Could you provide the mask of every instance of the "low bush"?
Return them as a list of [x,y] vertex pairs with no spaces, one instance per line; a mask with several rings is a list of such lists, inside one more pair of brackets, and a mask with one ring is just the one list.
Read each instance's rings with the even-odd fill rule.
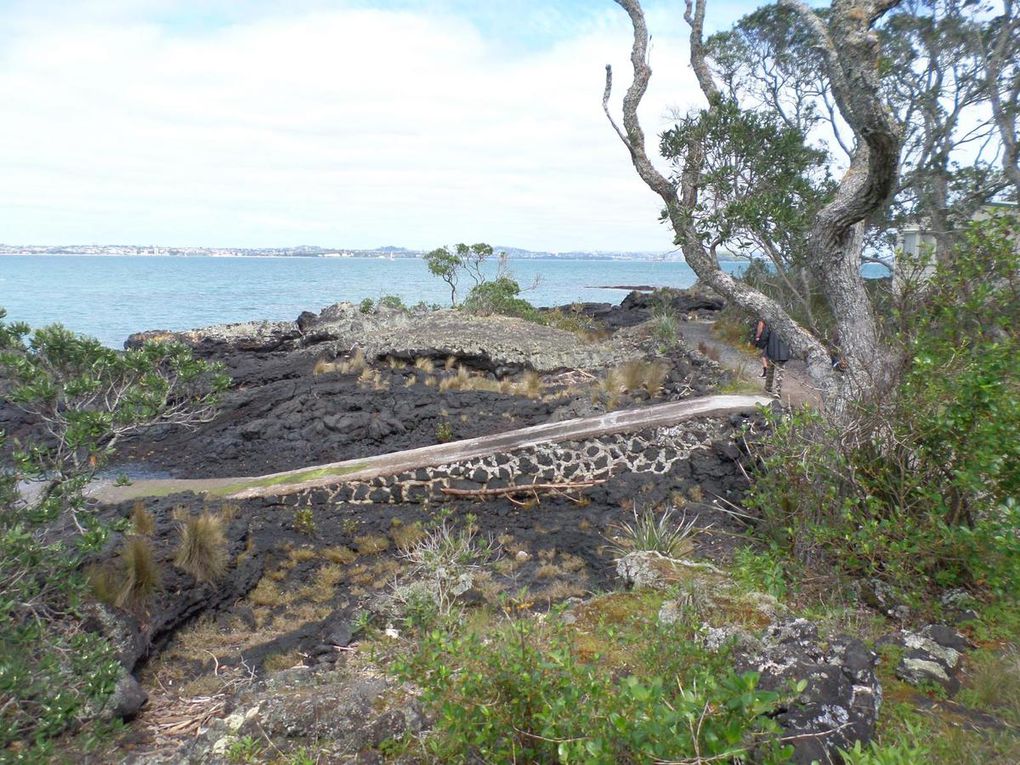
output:
[[483,637],[473,632],[460,637],[437,629],[424,638],[417,654],[396,664],[397,675],[422,687],[422,699],[434,715],[434,733],[424,742],[432,755],[443,762],[603,763],[689,761],[742,761],[754,753],[755,763],[785,762],[790,750],[778,742],[778,725],[766,715],[778,705],[780,695],[759,690],[755,674],[740,675],[711,663],[692,667],[682,676],[612,672],[579,658],[564,630],[517,619]]

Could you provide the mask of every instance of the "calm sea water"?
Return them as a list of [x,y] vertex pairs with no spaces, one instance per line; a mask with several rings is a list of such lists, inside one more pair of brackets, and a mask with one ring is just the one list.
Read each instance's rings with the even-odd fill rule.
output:
[[[6,308],[9,321],[24,321],[35,327],[60,322],[72,330],[93,336],[112,347],[120,347],[130,333],[152,329],[182,330],[214,324],[255,320],[294,320],[304,310],[316,311],[336,302],[397,295],[410,305],[421,301],[446,305],[450,296],[445,284],[429,273],[423,261],[416,259],[239,258],[135,256],[11,256],[0,256],[0,307]],[[523,296],[538,306],[564,305],[574,302],[620,302],[628,290],[604,288],[617,285],[690,287],[697,277],[683,261],[571,260],[549,258],[510,261],[512,272],[521,284],[529,287],[537,277],[538,285]],[[743,263],[723,262],[723,267],[731,271],[742,269]],[[881,267],[870,273],[866,276],[885,275]]]
[[[103,343],[119,348],[130,333],[150,329],[186,329],[214,324],[252,320],[293,320],[304,310],[316,311],[333,303],[396,294],[409,303],[449,303],[448,288],[417,259],[223,258],[206,257],[32,256],[0,256],[0,305],[8,311],[8,321],[24,321],[36,326],[59,322],[73,330],[99,338]],[[542,306],[562,305],[577,301],[620,302],[627,290],[600,289],[612,285],[691,286],[696,278],[689,266],[680,261],[566,260],[548,258],[511,261],[512,273],[526,287],[538,276],[538,286],[524,295],[530,302]],[[741,267],[735,263],[727,263],[729,269]]]

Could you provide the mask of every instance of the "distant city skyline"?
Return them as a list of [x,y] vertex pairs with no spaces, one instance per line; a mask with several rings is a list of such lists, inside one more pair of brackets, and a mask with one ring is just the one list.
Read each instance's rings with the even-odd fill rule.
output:
[[[302,245],[372,249],[387,241],[421,251],[458,241],[513,242],[516,247],[545,251],[670,251],[672,234],[658,222],[659,204],[639,180],[601,110],[605,63],[615,67],[615,110],[630,80],[628,19],[612,0],[511,0],[499,3],[446,1],[274,0],[0,0],[0,97],[5,105],[0,131],[0,241],[10,244],[84,245],[134,242],[176,247],[291,247]],[[701,101],[686,59],[686,33],[680,0],[648,0],[654,74],[643,115],[651,148],[674,107],[683,110]],[[754,7],[753,3],[710,3],[709,26],[726,26]]]

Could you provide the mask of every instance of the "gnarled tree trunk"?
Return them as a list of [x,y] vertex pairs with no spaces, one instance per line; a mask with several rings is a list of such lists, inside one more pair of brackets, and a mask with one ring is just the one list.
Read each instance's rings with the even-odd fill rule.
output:
[[[786,339],[796,355],[806,359],[811,377],[822,393],[827,409],[838,415],[849,401],[879,392],[888,381],[891,359],[880,338],[879,329],[859,270],[865,220],[887,202],[896,182],[900,145],[899,129],[878,94],[878,41],[871,25],[900,0],[834,0],[828,26],[799,0],[780,0],[799,13],[810,29],[825,60],[836,104],[857,139],[853,156],[832,200],[820,211],[808,235],[814,266],[835,320],[847,371],[837,376],[824,343],[792,319],[778,303],[721,270],[715,251],[718,241],[706,243],[695,222],[704,147],[690,144],[678,186],[661,174],[649,160],[637,112],[652,73],[647,60],[648,32],[640,0],[615,0],[630,16],[634,32],[631,56],[634,77],[623,101],[623,129],[615,123],[608,106],[613,74],[608,66],[603,105],[612,125],[628,149],[637,174],[662,200],[686,260],[701,280],[743,308],[762,317]],[[703,33],[706,0],[686,0],[685,18],[690,26],[691,64],[711,110],[722,100],[706,61]]]

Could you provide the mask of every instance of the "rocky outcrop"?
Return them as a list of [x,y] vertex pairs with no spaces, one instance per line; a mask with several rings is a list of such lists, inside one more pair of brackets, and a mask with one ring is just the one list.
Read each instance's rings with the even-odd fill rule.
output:
[[852,748],[855,741],[868,742],[872,738],[882,698],[881,688],[875,672],[878,658],[861,640],[846,636],[838,636],[826,641],[820,641],[816,626],[803,618],[782,620],[769,626],[762,634],[759,648],[742,651],[738,659],[738,668],[759,673],[759,687],[780,692],[786,692],[800,680],[806,684],[792,705],[774,717],[788,733],[787,739],[794,747],[793,763],[804,765],[814,763],[837,765],[843,762],[837,750]]
[[424,357],[443,361],[452,356],[467,366],[502,376],[528,369],[544,372],[565,369],[593,369],[622,362],[639,355],[634,338],[616,343],[583,343],[573,333],[514,318],[499,316],[476,316],[457,310],[409,312],[396,309],[386,309],[365,313],[352,303],[338,303],[313,314],[305,312],[294,322],[252,322],[214,326],[179,332],[157,330],[132,334],[124,344],[131,349],[151,340],[175,340],[188,344],[202,357],[221,357],[234,353],[273,353],[329,344],[329,353],[339,355],[355,347],[361,347],[369,359],[393,358],[409,361]]
[[138,756],[129,760],[138,765],[166,765],[184,763],[215,765],[238,761],[234,750],[240,741],[272,742],[278,756],[305,750],[321,762],[350,763],[383,762],[376,749],[386,741],[420,731],[426,723],[420,705],[414,698],[403,695],[393,681],[379,675],[350,669],[341,661],[336,667],[301,668],[280,672],[255,683],[231,700],[232,712],[225,717],[213,719],[198,736],[178,749]]
[[904,630],[884,639],[881,643],[899,646],[903,652],[895,671],[898,678],[914,686],[941,686],[950,696],[960,689],[959,671],[962,655],[970,646],[969,641],[954,629],[945,625],[929,625],[918,631]]

